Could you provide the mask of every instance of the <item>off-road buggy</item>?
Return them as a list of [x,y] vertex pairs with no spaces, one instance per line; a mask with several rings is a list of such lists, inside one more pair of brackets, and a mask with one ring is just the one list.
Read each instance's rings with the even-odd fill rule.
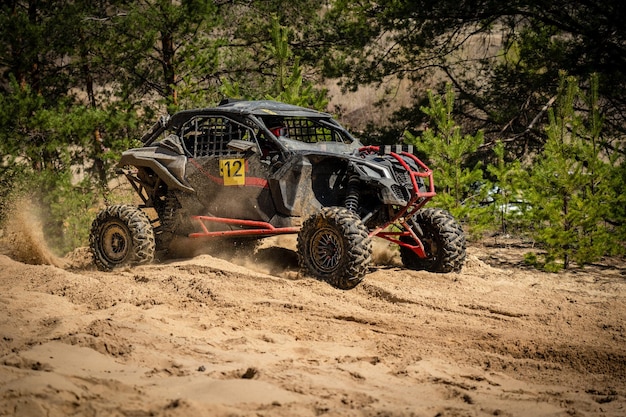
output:
[[297,234],[297,250],[300,267],[307,273],[343,290],[353,288],[363,279],[371,262],[373,237],[382,238],[399,245],[401,260],[406,267],[436,272],[460,271],[465,258],[465,238],[461,227],[449,213],[438,208],[422,208],[435,195],[432,171],[405,146],[363,146],[329,114],[272,101],[239,101],[225,100],[217,107],[182,111],[160,119],[141,139],[144,146],[123,152],[118,166],[143,201],[142,206],[114,205],[101,210],[91,226],[90,245],[96,266],[102,270],[153,262],[156,253],[165,252],[174,237],[180,234],[189,238],[221,238],[230,245],[244,245],[251,240],[279,234]]

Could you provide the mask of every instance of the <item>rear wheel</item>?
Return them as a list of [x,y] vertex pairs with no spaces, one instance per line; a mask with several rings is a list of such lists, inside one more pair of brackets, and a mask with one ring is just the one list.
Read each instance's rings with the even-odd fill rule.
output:
[[123,266],[145,264],[153,261],[155,252],[155,239],[153,229],[148,216],[137,207],[128,205],[114,205],[101,210],[92,224],[90,236],[90,248],[92,252],[94,261],[98,269],[108,271]]
[[310,217],[304,222],[298,236],[297,246],[300,266],[312,275],[329,283],[337,288],[346,290],[353,288],[361,282],[370,264],[372,251],[371,240],[368,235],[368,230],[355,213],[345,208],[339,207],[329,207]]
[[[466,256],[465,237],[463,230],[454,217],[444,210],[435,208],[431,208],[418,211],[409,221],[413,231],[420,238],[426,253],[426,258],[421,258],[409,248],[400,247],[401,260],[407,268],[441,273],[456,272],[460,271]],[[403,237],[402,242],[413,243],[413,238]]]

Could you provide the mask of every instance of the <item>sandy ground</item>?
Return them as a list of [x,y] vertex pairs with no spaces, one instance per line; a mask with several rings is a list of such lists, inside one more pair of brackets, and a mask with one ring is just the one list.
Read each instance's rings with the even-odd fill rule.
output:
[[269,238],[255,255],[234,258],[206,254],[108,273],[95,271],[84,248],[60,260],[50,255],[37,236],[3,229],[0,240],[0,415],[18,416],[426,416],[626,416],[626,265],[617,263],[552,275],[524,268],[519,262],[524,250],[507,244],[472,245],[462,273],[443,274],[409,271],[399,266],[395,251],[383,245],[376,248],[377,263],[359,287],[344,292],[298,273],[293,237]]

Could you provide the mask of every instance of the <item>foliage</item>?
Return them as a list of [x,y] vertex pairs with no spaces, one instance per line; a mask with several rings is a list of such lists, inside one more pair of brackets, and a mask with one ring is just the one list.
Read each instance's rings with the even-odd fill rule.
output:
[[[626,29],[622,23],[626,15],[626,8],[622,3],[580,0],[552,4],[531,0],[504,3],[496,0],[471,1],[443,0],[439,1],[421,0],[416,1],[370,0],[355,2],[341,0],[335,2],[326,15],[323,46],[319,52],[326,76],[340,78],[347,89],[355,90],[365,84],[384,85],[395,79],[411,80],[417,102],[424,97],[424,85],[433,86],[439,83],[452,83],[459,94],[457,117],[460,124],[471,130],[483,129],[487,143],[492,143],[506,135],[513,139],[505,142],[507,150],[522,156],[525,151],[541,149],[546,138],[542,125],[546,120],[544,106],[550,101],[559,78],[559,70],[567,69],[570,74],[586,79],[593,73],[600,73],[599,93],[601,110],[606,116],[605,129],[610,129],[613,137],[624,131],[626,76],[624,61],[626,54]],[[402,114],[408,124],[419,124],[421,115],[415,111]],[[538,115],[542,123],[533,122]]]
[[432,122],[419,137],[407,131],[405,137],[407,142],[414,145],[420,153],[424,154],[434,173],[434,178],[438,194],[434,199],[434,203],[447,210],[457,218],[471,226],[475,232],[479,231],[484,224],[484,218],[486,211],[481,205],[486,196],[486,192],[489,188],[483,178],[483,172],[480,162],[473,165],[468,164],[468,160],[472,153],[476,151],[483,142],[483,135],[480,131],[473,135],[461,134],[461,127],[456,124],[453,118],[454,94],[452,87],[448,85],[445,96],[441,97],[429,91],[429,107],[422,107],[422,111],[427,114]]
[[322,111],[328,106],[327,90],[316,88],[311,81],[304,81],[300,57],[294,55],[293,51],[288,42],[289,30],[280,24],[277,17],[273,16],[270,30],[271,40],[265,47],[272,71],[272,77],[274,81],[266,93],[247,94],[240,89],[240,84],[224,78],[221,90],[227,97],[253,99],[263,98],[316,109]]
[[[219,68],[217,73],[222,83],[236,85],[238,97],[261,98],[267,93],[276,89],[278,64],[273,48],[276,43],[275,37],[277,26],[287,35],[285,45],[289,50],[292,57],[297,57],[302,70],[304,83],[313,83],[319,79],[319,65],[317,65],[315,51],[320,49],[320,36],[317,32],[321,19],[322,11],[330,5],[326,0],[294,0],[287,2],[280,0],[257,0],[246,2],[220,2],[219,13],[223,18],[224,24],[220,26],[220,31],[226,42],[219,49]],[[285,75],[289,72],[294,63],[293,58],[285,63]]]
[[[608,212],[604,220],[607,226],[611,228],[613,232],[613,239],[616,244],[615,253],[623,254],[626,250],[626,164],[622,161],[618,164],[613,156],[610,161],[613,167],[610,171],[609,176],[606,180],[609,184],[608,186],[612,192],[612,206],[604,209]],[[622,154],[626,149],[622,149]]]
[[[544,149],[534,162],[527,175],[528,186],[524,196],[532,208],[530,214],[535,225],[534,236],[545,247],[546,253],[543,268],[553,271],[570,266],[571,260],[581,265],[595,261],[605,255],[623,251],[622,242],[616,241],[613,231],[607,220],[611,215],[611,208],[618,197],[610,180],[614,167],[600,145],[602,140],[601,132],[602,118],[598,111],[597,92],[597,76],[591,79],[591,96],[586,96],[580,89],[576,77],[562,77],[557,108],[549,112],[550,122],[546,130],[548,139]],[[579,110],[582,106],[586,107],[584,112]]]
[[38,206],[42,212],[42,223],[46,232],[46,239],[50,248],[58,255],[63,255],[78,247],[83,246],[87,243],[90,226],[95,214],[93,208],[97,201],[97,194],[87,181],[76,183],[72,171],[66,170],[61,172],[55,171],[42,171],[33,182],[39,188],[35,196]]
[[[37,192],[39,205],[46,214],[44,223],[48,236],[52,237],[55,249],[60,253],[73,249],[77,244],[84,244],[88,224],[84,213],[95,203],[99,181],[94,170],[94,152],[98,153],[107,164],[111,164],[115,153],[94,147],[94,131],[108,132],[107,128],[115,125],[115,118],[105,111],[74,105],[70,102],[60,101],[56,106],[47,108],[43,97],[35,93],[27,86],[22,87],[13,79],[9,93],[0,97],[0,117],[2,121],[0,132],[0,153],[3,157],[0,166],[0,180],[6,187],[2,196],[6,205],[12,191],[31,194]],[[126,147],[128,143],[117,143],[113,140],[110,145]]]
[[[10,0],[0,4],[0,204],[5,204],[10,189],[43,189],[40,202],[47,214],[48,236],[59,237],[53,244],[62,252],[84,240],[90,205],[109,199],[113,167],[121,150],[129,148],[159,113],[216,103],[221,97],[270,98],[326,111],[329,93],[321,87],[322,76],[340,80],[344,89],[354,90],[371,83],[386,90],[400,81],[410,89],[412,101],[398,108],[386,124],[366,127],[368,144],[391,143],[403,131],[435,171],[437,202],[477,231],[489,224],[505,233],[514,227],[528,229],[547,250],[546,258],[535,257],[535,263],[551,268],[590,262],[602,255],[624,253],[626,237],[626,147],[623,137],[626,111],[625,6],[618,2],[572,0],[565,5],[527,0],[504,4],[496,0],[464,1],[316,0],[221,2],[206,0],[104,0],[95,2],[84,0]],[[562,69],[585,83],[559,81]],[[428,121],[429,127],[421,133],[413,128]]]
[[523,229],[529,227],[527,220],[527,213],[530,207],[525,202],[523,196],[523,191],[528,185],[521,181],[521,177],[524,172],[520,161],[516,159],[507,158],[506,150],[502,142],[498,141],[493,148],[493,152],[495,161],[486,168],[493,184],[487,203],[491,204],[492,210],[491,215],[493,216],[496,223],[500,225],[500,232],[506,234],[510,232],[512,228]]
[[0,228],[9,214],[12,207],[12,204],[19,195],[23,188],[24,187],[18,186],[25,183],[26,172],[18,167],[17,168],[0,164]]
[[219,36],[215,36],[214,31],[220,21],[215,2],[207,0],[187,0],[179,2],[168,0],[144,0],[137,2],[126,2],[123,7],[124,12],[106,15],[107,26],[113,33],[105,46],[117,71],[116,80],[129,99],[158,101],[170,114],[183,107],[195,107],[217,98],[216,78],[212,75],[217,70],[218,47],[224,42]]

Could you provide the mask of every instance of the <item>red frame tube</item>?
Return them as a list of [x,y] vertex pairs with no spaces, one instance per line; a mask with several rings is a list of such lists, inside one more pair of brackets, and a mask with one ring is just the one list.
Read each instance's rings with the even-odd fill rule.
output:
[[[202,232],[193,233],[188,236],[192,238],[209,237],[238,236],[273,235],[296,233],[301,229],[298,227],[292,227],[276,228],[269,223],[260,221],[243,220],[206,216],[192,216],[192,219],[197,220],[202,228]],[[256,229],[249,229],[222,231],[216,231],[212,232],[208,230],[205,222],[210,222],[248,227],[252,227]]]
[[[406,170],[409,173],[413,187],[412,196],[407,205],[400,210],[392,219],[375,229],[369,233],[370,237],[376,236],[411,250],[421,258],[425,258],[427,256],[423,245],[420,239],[418,238],[404,219],[406,214],[410,210],[409,215],[411,215],[425,205],[430,199],[436,195],[434,188],[433,173],[419,158],[408,152],[402,151],[399,153],[393,152],[387,153],[396,159]],[[428,191],[421,192],[417,183],[417,177],[428,178]],[[409,157],[424,171],[413,171],[401,156]],[[401,232],[384,231],[389,225],[400,223],[405,230]],[[379,153],[381,147],[377,146],[368,146],[360,149],[361,152]],[[403,236],[411,236],[415,242],[413,245],[399,240]],[[416,202],[421,199],[419,203]]]

